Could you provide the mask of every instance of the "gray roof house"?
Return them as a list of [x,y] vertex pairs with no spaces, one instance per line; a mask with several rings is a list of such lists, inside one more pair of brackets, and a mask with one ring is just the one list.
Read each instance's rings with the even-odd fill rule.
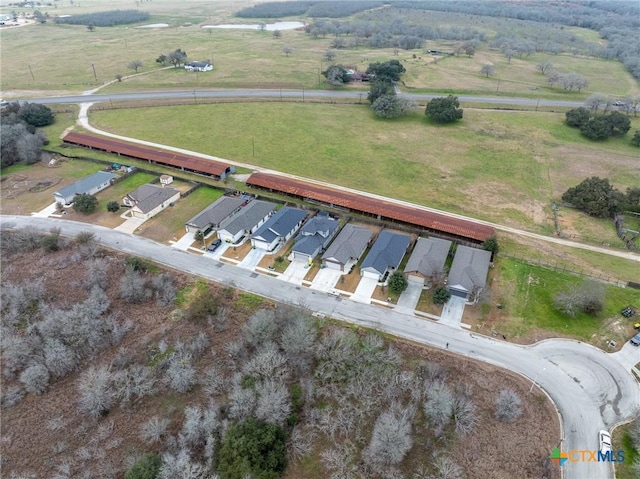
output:
[[223,221],[238,211],[247,200],[237,197],[222,196],[213,203],[185,223],[186,230],[205,231],[210,228],[218,228]]
[[246,234],[251,234],[265,222],[276,208],[276,204],[259,200],[252,200],[233,215],[224,219],[220,225],[218,232],[219,238],[223,241],[234,243],[238,241]]
[[305,211],[299,209],[287,207],[283,207],[259,228],[255,231],[251,237],[251,242],[252,246],[270,251],[274,249],[279,245],[284,244],[298,229],[302,224],[307,215]]
[[337,269],[348,272],[357,262],[371,240],[373,233],[370,229],[348,223],[342,229],[336,238],[331,244],[322,256],[323,264],[330,268]]
[[55,201],[64,205],[68,205],[73,203],[74,197],[79,194],[86,194],[93,195],[111,185],[113,181],[118,177],[115,174],[103,171],[99,171],[91,175],[84,178],[58,191],[53,193]]
[[124,204],[131,207],[131,213],[133,216],[148,219],[160,212],[168,206],[176,201],[180,198],[180,191],[174,188],[160,186],[152,184],[145,184],[125,196],[123,200]]
[[435,238],[419,238],[407,263],[404,272],[407,273],[409,279],[424,283],[424,279],[429,279],[444,272],[444,267],[451,245],[451,241]]
[[464,298],[473,302],[477,301],[477,294],[485,287],[489,267],[491,259],[491,252],[461,245],[458,245],[455,255],[449,274],[447,287],[452,295]]
[[360,268],[362,276],[374,278],[381,280],[387,271],[398,268],[408,248],[411,241],[410,236],[405,235],[383,230],[380,234],[362,263]]
[[337,231],[339,224],[337,220],[325,214],[320,213],[307,221],[298,234],[297,238],[292,250],[294,260],[311,261],[322,249],[326,247],[333,238]]

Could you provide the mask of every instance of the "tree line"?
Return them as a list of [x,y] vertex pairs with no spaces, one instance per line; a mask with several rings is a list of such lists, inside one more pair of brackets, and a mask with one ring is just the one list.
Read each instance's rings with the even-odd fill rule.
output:
[[378,1],[368,1],[349,0],[345,1],[315,1],[269,2],[258,4],[251,7],[243,8],[234,15],[241,18],[277,18],[291,16],[326,17],[335,18],[342,17],[346,17],[358,12],[382,6],[384,2]]
[[42,147],[48,143],[46,136],[39,128],[53,123],[55,119],[54,115],[50,108],[44,105],[35,103],[24,103],[12,102],[2,110],[0,117],[1,121],[0,128],[0,169],[18,163],[30,164],[38,162],[41,156]]
[[109,27],[117,25],[123,25],[147,21],[150,17],[149,13],[137,10],[114,10],[108,11],[73,15],[68,17],[55,17],[55,23],[61,24],[84,25],[88,25],[102,27]]

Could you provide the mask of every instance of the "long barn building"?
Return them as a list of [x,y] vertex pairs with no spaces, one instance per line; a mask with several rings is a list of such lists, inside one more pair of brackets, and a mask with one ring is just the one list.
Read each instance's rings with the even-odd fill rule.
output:
[[105,137],[76,132],[70,132],[62,139],[66,143],[96,149],[136,159],[145,160],[149,162],[177,168],[181,170],[214,177],[218,179],[223,179],[229,174],[236,170],[232,165],[189,155],[145,146]]
[[287,194],[299,198],[343,208],[356,212],[374,216],[383,220],[389,220],[423,228],[430,232],[460,239],[481,242],[495,234],[495,230],[489,226],[420,209],[383,200],[286,177],[259,172],[252,174],[247,180],[247,185]]

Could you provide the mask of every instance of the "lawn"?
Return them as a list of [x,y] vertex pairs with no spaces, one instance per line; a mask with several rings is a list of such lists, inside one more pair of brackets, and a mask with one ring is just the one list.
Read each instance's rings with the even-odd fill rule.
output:
[[225,191],[204,186],[201,186],[187,197],[179,200],[174,206],[168,208],[142,225],[137,232],[143,236],[147,237],[160,242],[165,242],[182,236],[185,231],[184,223],[190,219],[221,196]]
[[136,172],[125,178],[121,181],[97,194],[96,197],[100,200],[102,207],[110,201],[115,201],[122,205],[123,197],[142,185],[149,183],[158,176],[148,173]]
[[615,466],[616,479],[633,479],[637,478],[631,469],[631,464],[636,460],[640,460],[640,452],[634,448],[629,432],[632,426],[628,424],[617,428],[612,434],[613,446],[613,450],[617,451],[621,449],[624,450],[625,461],[621,463],[617,463]]
[[[591,143],[582,138],[577,130],[566,127],[560,113],[485,111],[466,109],[464,120],[455,126],[429,125],[421,111],[395,121],[377,120],[366,106],[287,103],[238,103],[228,104],[177,106],[162,108],[137,108],[113,111],[99,111],[92,114],[92,122],[100,128],[144,139],[211,153],[223,158],[335,183],[547,234],[554,229],[550,206],[569,187],[592,175],[607,175],[620,190],[640,183],[640,172],[637,168],[637,153],[626,139],[612,139],[603,143]],[[639,118],[633,120],[634,128],[640,128]],[[214,128],[224,122],[225,128]]]
[[500,303],[504,306],[500,313],[504,318],[495,325],[495,329],[515,339],[528,340],[535,338],[537,333],[541,331],[551,332],[555,335],[577,338],[602,346],[605,340],[613,339],[625,341],[632,325],[624,323],[622,327],[617,328],[621,320],[620,309],[629,304],[640,305],[640,291],[606,284],[605,303],[603,312],[595,317],[580,312],[573,318],[557,311],[553,305],[553,298],[557,293],[584,281],[579,277],[565,272],[528,264],[516,260],[500,258],[497,262],[493,275],[495,279],[491,287],[496,292],[492,302]]

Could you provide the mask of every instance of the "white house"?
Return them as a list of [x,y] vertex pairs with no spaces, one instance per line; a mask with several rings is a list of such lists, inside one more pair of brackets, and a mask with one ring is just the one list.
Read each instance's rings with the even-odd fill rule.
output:
[[362,263],[360,269],[362,276],[376,279],[381,282],[385,274],[398,268],[408,248],[411,241],[410,236],[405,235],[383,230],[380,234]]
[[151,184],[145,184],[125,196],[123,200],[124,204],[130,207],[132,216],[140,218],[149,219],[180,199],[180,191],[170,187],[164,187]]
[[337,269],[344,272],[349,272],[352,267],[355,266],[361,256],[369,244],[374,233],[369,228],[353,225],[349,223],[345,225],[336,238],[331,244],[322,257],[323,265],[332,269]]
[[234,214],[224,219],[221,223],[217,232],[219,238],[223,241],[231,243],[237,243],[243,236],[252,234],[267,221],[276,209],[276,204],[259,200],[252,200],[238,211]]
[[186,71],[204,72],[213,70],[213,65],[208,61],[194,61],[192,62],[188,62],[183,65]]
[[325,214],[320,213],[308,221],[300,230],[292,250],[294,260],[309,262],[313,260],[318,253],[327,246],[333,238],[337,231],[339,224],[337,220]]
[[263,249],[268,251],[272,251],[277,247],[283,244],[297,232],[307,215],[305,211],[295,208],[283,207],[259,228],[255,231],[251,237],[251,243],[253,247]]
[[115,174],[103,171],[99,171],[94,174],[80,180],[54,193],[53,194],[55,201],[65,206],[72,204],[76,195],[84,194],[93,195],[106,188],[111,185],[113,181],[118,177]]

